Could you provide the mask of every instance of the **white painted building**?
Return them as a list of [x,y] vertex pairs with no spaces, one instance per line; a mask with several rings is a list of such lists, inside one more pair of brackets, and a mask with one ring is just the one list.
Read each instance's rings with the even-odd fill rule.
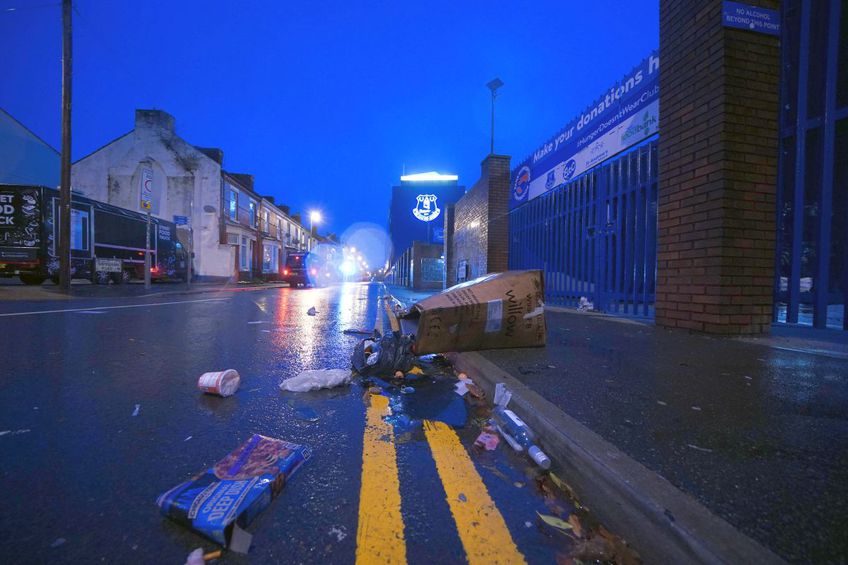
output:
[[173,117],[161,110],[136,110],[135,128],[73,164],[71,181],[72,189],[90,198],[132,210],[145,211],[141,207],[141,187],[144,170],[152,171],[152,215],[173,222],[176,215],[189,217],[193,232],[194,268],[196,274],[203,279],[231,279],[235,272],[235,250],[233,246],[220,242],[220,225],[222,182],[221,163],[212,158],[213,151],[201,151],[175,134]]
[[[199,278],[210,280],[228,280],[262,278],[273,279],[283,265],[287,250],[312,250],[315,242],[309,231],[273,203],[273,199],[254,192],[252,175],[231,173],[222,169],[223,153],[220,149],[195,147],[175,134],[173,116],[161,110],[136,110],[134,129],[74,163],[72,167],[72,189],[90,198],[132,210],[145,211],[141,206],[142,183],[152,177],[151,211],[154,216],[170,221],[177,215],[190,218],[195,273]],[[181,241],[188,242],[188,232],[181,229]]]

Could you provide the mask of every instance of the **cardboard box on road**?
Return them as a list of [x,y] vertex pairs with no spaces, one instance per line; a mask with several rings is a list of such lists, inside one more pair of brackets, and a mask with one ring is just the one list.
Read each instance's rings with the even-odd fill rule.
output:
[[546,329],[543,308],[544,289],[542,272],[538,270],[495,273],[459,284],[414,304],[400,315],[404,327],[415,330],[415,354],[471,351],[485,349],[544,346],[546,339]]

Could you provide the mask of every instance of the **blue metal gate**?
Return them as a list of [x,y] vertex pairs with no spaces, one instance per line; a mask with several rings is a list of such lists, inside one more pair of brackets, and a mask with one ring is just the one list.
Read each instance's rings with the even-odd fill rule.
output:
[[819,0],[815,2],[786,0],[782,10],[783,16],[779,174],[777,204],[777,238],[774,318],[776,322],[848,330],[846,307],[848,303],[848,3],[843,0]]
[[594,168],[575,180],[559,186],[511,211],[509,219],[509,263],[511,269],[543,269],[545,278],[546,304],[577,307],[583,297],[592,302],[595,310],[628,316],[653,317],[656,273],[657,197],[657,135],[619,156]]

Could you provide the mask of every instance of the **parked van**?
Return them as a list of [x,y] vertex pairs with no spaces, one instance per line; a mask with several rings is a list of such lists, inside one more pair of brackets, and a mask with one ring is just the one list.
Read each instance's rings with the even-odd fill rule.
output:
[[[145,214],[89,199],[72,192],[71,203],[71,278],[84,278],[96,283],[125,282],[133,278],[144,279],[146,220]],[[26,284],[39,285],[48,278],[57,282],[59,277],[58,239],[59,231],[59,191],[47,187],[0,184],[0,276],[10,277],[17,276]],[[176,226],[170,222],[154,217],[151,221],[151,276],[153,280],[174,279],[185,280],[187,273],[187,255],[177,236]]]

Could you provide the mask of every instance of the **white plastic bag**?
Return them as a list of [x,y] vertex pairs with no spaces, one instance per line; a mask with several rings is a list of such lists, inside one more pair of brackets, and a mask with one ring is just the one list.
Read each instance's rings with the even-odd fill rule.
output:
[[349,369],[320,369],[316,370],[307,370],[294,377],[287,379],[280,384],[280,389],[293,392],[304,392],[326,388],[333,388],[350,382],[351,372]]

